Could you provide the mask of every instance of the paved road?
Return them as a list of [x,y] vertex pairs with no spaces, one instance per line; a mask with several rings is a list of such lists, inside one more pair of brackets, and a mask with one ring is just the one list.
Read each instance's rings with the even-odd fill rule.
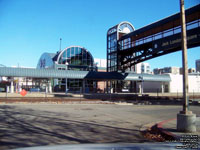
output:
[[[46,145],[68,144],[85,143],[117,143],[121,142],[126,143],[145,142],[146,140],[140,135],[139,130],[142,125],[152,122],[160,121],[176,117],[177,112],[181,110],[182,106],[167,106],[155,105],[157,106],[149,105],[132,105],[132,106],[108,104],[70,104],[72,105],[64,104],[0,104],[0,150],[6,149],[22,147]],[[191,107],[191,110],[198,115],[200,115],[200,111],[199,106],[195,107]]]

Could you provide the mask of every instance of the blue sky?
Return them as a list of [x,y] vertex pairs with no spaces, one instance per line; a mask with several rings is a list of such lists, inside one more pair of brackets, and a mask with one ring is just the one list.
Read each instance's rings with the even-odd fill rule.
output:
[[[15,66],[36,67],[38,61],[43,52],[47,52],[54,53],[59,50],[59,39],[62,38],[62,49],[72,45],[79,45],[84,47],[90,51],[95,58],[106,58],[106,33],[109,28],[123,21],[129,21],[137,29],[175,13],[179,12],[179,0],[169,0],[165,1],[157,0],[0,0],[0,64],[8,66]],[[175,66],[182,67],[181,52],[174,53],[147,61],[150,63],[152,69],[159,67]],[[195,60],[200,58],[200,47],[199,47],[188,50],[188,67],[195,67]],[[187,8],[199,4],[200,0],[185,0],[185,7]]]

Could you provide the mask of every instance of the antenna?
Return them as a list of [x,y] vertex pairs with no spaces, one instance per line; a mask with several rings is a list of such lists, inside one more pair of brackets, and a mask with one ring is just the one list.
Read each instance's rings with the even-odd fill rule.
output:
[[60,52],[61,50],[61,46],[62,38],[60,38]]

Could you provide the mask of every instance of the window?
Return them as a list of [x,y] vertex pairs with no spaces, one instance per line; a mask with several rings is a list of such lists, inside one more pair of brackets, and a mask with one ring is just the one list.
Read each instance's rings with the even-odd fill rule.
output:
[[80,47],[71,47],[67,49],[65,49],[65,50],[60,57],[59,62],[58,60],[59,64],[66,64],[67,61],[69,66],[68,68],[71,70],[89,70],[93,69],[93,58],[89,52],[85,49]]
[[75,55],[74,48],[73,46],[71,49],[71,56],[74,56]]

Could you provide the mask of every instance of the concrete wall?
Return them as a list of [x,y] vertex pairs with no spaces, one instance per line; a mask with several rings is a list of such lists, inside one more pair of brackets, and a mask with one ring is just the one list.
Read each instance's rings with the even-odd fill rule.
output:
[[[182,93],[183,91],[183,76],[178,74],[169,74],[171,79],[172,80],[168,83],[166,82],[151,82],[149,81],[143,82],[143,92],[146,93],[151,93],[162,92],[162,87],[164,92],[175,93]],[[191,73],[188,77],[189,89],[189,93],[200,93],[200,76],[198,75],[191,75]],[[137,92],[139,92],[140,84],[142,83],[138,82],[137,83]]]
[[173,93],[182,92],[183,92],[183,84],[182,81],[183,83],[182,75],[180,75],[176,74],[178,75],[170,74],[171,82],[169,84],[169,92]]
[[[172,93],[179,92],[183,92],[183,76],[181,75],[176,75],[170,74],[171,81],[169,85],[170,91]],[[196,75],[189,75],[188,77],[189,91],[190,93],[195,92],[200,92],[200,76]]]

